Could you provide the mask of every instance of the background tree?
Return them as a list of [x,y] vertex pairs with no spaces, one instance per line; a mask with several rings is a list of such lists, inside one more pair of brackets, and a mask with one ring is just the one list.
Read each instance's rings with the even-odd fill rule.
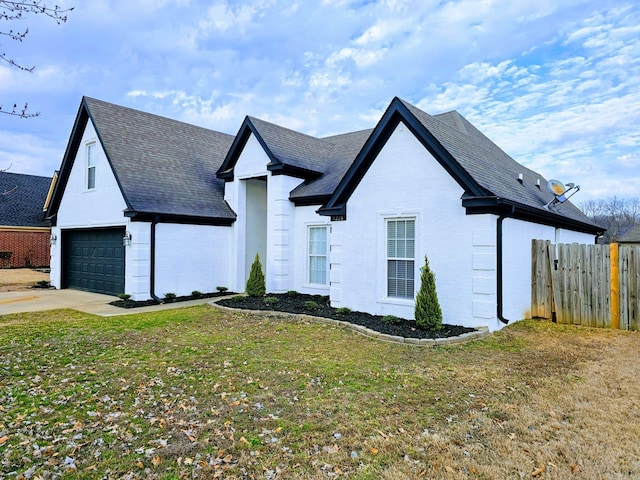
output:
[[[0,22],[20,22],[30,16],[37,15],[44,15],[59,24],[67,22],[67,14],[73,10],[73,7],[65,9],[55,5],[51,7],[39,0],[16,1],[0,0]],[[7,38],[16,42],[22,42],[27,36],[29,32],[29,27],[14,29],[10,28],[8,29],[0,28],[0,38]],[[23,107],[19,109],[18,104],[14,103],[11,108],[5,109],[0,103],[0,113],[25,118],[39,116],[38,112],[32,113],[28,113],[28,104],[26,101]],[[0,54],[0,61],[4,62],[13,67],[23,71],[31,73],[35,70],[35,66],[28,66],[17,62],[5,52],[3,47]]]
[[420,288],[416,296],[415,309],[415,318],[417,326],[429,330],[440,330],[442,327],[442,313],[437,294],[435,282],[435,275],[430,269],[427,256],[425,254],[425,263],[421,271]]
[[608,243],[615,242],[619,236],[625,233],[628,229],[637,224],[640,224],[640,199],[636,198],[622,199],[614,196],[605,199],[591,200],[580,203],[579,206],[584,213],[595,222],[608,230],[603,237],[603,243]]

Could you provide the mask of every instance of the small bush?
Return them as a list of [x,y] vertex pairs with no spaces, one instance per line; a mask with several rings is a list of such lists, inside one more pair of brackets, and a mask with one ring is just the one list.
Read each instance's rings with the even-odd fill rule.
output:
[[222,286],[218,286],[217,285],[216,290],[221,293],[228,291],[228,287]]
[[193,290],[191,294],[192,296],[197,298],[201,298],[203,297],[203,293],[197,290]]
[[246,297],[242,295],[234,295],[230,300],[236,303],[240,303],[244,302]]
[[299,294],[296,290],[290,290],[286,292],[286,295],[291,296],[295,296]]
[[401,319],[398,317],[394,315],[387,315],[382,318],[382,321],[386,324],[393,325],[397,325],[401,323]]
[[42,288],[49,288],[50,286],[50,282],[46,280],[41,280],[36,283],[36,285],[37,287]]
[[441,308],[439,304],[436,288],[435,277],[429,266],[427,257],[425,254],[425,262],[424,266],[421,270],[421,281],[420,288],[416,296],[415,309],[415,315],[416,325],[421,328],[436,331],[441,329],[443,320]]
[[305,309],[310,310],[314,310],[318,308],[319,307],[318,303],[312,300],[307,300],[309,301],[305,301],[304,304]]
[[260,261],[259,255],[257,253],[254,260],[252,264],[248,280],[246,286],[246,293],[250,296],[257,297],[261,297],[265,295],[266,291],[265,279],[264,275]]
[[264,298],[264,303],[267,305],[273,305],[277,303],[278,303],[279,299],[277,297],[269,296]]
[[167,293],[165,293],[164,299],[163,299],[165,303],[172,303],[176,300],[177,296],[175,293],[169,292]]
[[120,299],[125,301],[130,299],[131,298],[131,294],[121,293],[117,295]]
[[351,313],[351,309],[347,307],[341,307],[336,309],[336,314],[341,315],[347,315]]

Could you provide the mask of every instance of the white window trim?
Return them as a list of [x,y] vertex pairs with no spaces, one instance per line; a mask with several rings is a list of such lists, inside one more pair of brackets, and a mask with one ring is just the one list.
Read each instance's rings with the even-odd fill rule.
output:
[[[377,274],[377,291],[378,303],[385,304],[414,307],[415,303],[415,296],[419,287],[420,275],[418,256],[418,252],[422,252],[421,217],[421,212],[417,210],[411,210],[409,211],[401,211],[379,212],[377,226],[377,250],[376,254]],[[389,297],[387,287],[387,220],[414,220],[415,224],[414,253],[414,295],[412,299],[407,298]]]
[[[96,191],[97,175],[98,151],[97,143],[95,139],[85,142],[84,161],[85,171],[84,190],[88,192]],[[94,165],[92,166],[89,165],[89,150],[92,145],[95,151],[94,161]],[[89,172],[91,168],[93,168],[94,176],[94,183],[93,187],[89,187]]]
[[[330,247],[331,225],[328,223],[310,223],[305,225],[306,231],[306,240],[305,249],[306,253],[305,258],[305,287],[325,290],[329,289],[330,283]],[[324,255],[326,259],[325,270],[325,275],[326,283],[322,284],[318,283],[311,283],[310,278],[310,259],[311,255],[310,248],[310,233],[312,228],[324,228],[326,231],[326,251]]]

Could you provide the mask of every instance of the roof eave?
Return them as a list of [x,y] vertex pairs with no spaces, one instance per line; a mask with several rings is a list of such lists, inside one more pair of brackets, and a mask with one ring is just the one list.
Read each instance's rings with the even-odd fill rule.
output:
[[605,232],[601,227],[570,218],[550,211],[544,210],[503,198],[495,196],[476,197],[472,196],[464,196],[462,199],[462,206],[466,209],[466,213],[470,215],[492,213],[490,214],[502,215],[507,217],[555,227],[565,228],[595,235],[600,235]]
[[331,198],[324,207],[317,212],[321,215],[346,215],[346,203],[398,125],[402,122],[464,190],[468,195],[481,196],[489,193],[486,189],[479,185],[473,178],[453,157],[445,147],[441,145],[434,135],[412,114],[399,98],[395,97],[350,167],[336,188]]
[[124,216],[131,219],[131,221],[150,222],[199,225],[216,226],[231,226],[236,220],[235,215],[231,217],[209,217],[181,214],[176,214],[152,212],[145,212],[128,209],[124,211]]

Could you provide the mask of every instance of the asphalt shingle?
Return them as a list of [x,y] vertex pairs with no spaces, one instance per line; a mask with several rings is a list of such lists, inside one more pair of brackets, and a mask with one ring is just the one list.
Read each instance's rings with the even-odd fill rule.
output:
[[212,218],[233,219],[235,215],[224,201],[224,182],[216,178],[216,173],[233,141],[233,136],[159,116],[85,97],[84,101],[130,208],[138,212]]
[[0,172],[0,226],[46,227],[50,224],[45,220],[43,209],[52,179],[48,177],[12,173],[8,172]]

